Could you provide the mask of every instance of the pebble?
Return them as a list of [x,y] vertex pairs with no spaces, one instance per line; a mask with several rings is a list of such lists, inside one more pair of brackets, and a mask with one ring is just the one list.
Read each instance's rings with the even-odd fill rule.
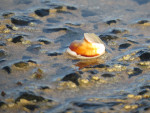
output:
[[69,74],[64,76],[61,80],[64,81],[70,81],[76,84],[77,85],[79,85],[78,79],[82,76],[76,73],[71,73]]
[[110,42],[108,41],[112,40],[118,39],[118,37],[114,35],[111,35],[107,34],[105,35],[100,35],[99,37],[105,42]]
[[107,73],[103,74],[100,76],[108,78],[112,77],[116,76],[115,75]]
[[58,56],[62,55],[62,53],[54,52],[50,53],[47,53],[48,56]]
[[145,52],[139,56],[140,60],[143,61],[150,61],[150,52]]
[[65,27],[61,27],[59,28],[44,28],[43,31],[45,33],[49,33],[62,31],[67,31],[69,29]]
[[108,20],[106,23],[106,24],[111,25],[112,24],[116,24],[118,20]]
[[129,43],[123,43],[125,44],[121,44],[119,45],[119,49],[126,49],[132,45]]
[[5,70],[9,75],[12,71],[11,68],[8,66],[5,66],[1,69]]
[[32,17],[26,16],[14,16],[11,18],[11,22],[16,25],[25,26],[29,25],[31,22],[40,23],[42,22]]
[[144,71],[139,68],[135,67],[134,67],[133,71],[130,73],[129,74],[129,78],[133,77],[131,76],[136,76],[142,73]]
[[45,100],[42,96],[38,96],[31,92],[24,92],[22,93],[21,93],[19,97],[15,99],[15,102],[20,102],[21,99],[24,99],[28,101],[32,101],[41,102]]
[[35,14],[41,17],[48,16],[49,14],[49,9],[37,9],[36,11],[35,9]]
[[4,58],[6,56],[6,52],[4,50],[0,49],[0,59]]
[[14,65],[15,67],[20,68],[25,68],[30,65],[28,63],[23,61],[18,61],[20,62],[14,63]]
[[33,54],[38,54],[39,53],[41,48],[41,44],[34,44],[30,46],[26,49],[26,50],[32,53]]

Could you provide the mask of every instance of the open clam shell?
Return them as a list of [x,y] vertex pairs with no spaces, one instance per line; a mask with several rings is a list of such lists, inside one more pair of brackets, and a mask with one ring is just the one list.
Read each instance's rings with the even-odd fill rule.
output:
[[82,40],[76,40],[72,42],[67,50],[67,53],[70,54],[70,55],[80,59],[87,59],[96,58],[104,54],[105,52],[105,47],[103,42],[98,36],[93,33],[84,33],[84,39]]

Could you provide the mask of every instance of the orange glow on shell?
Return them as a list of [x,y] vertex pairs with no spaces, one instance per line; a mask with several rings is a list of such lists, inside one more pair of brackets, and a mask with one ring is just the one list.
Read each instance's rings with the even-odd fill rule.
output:
[[99,56],[99,54],[97,52],[98,47],[97,49],[96,47],[91,44],[93,43],[88,42],[85,38],[83,41],[77,40],[72,42],[69,47],[72,51],[76,52],[77,55],[79,55],[87,57],[92,57]]

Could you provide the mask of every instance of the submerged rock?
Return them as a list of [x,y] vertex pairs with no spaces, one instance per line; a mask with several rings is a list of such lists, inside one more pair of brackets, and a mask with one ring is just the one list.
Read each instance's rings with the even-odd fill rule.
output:
[[50,53],[47,53],[48,56],[57,56],[62,55],[62,53],[54,52]]
[[11,18],[11,22],[16,25],[26,26],[29,25],[31,22],[40,23],[42,22],[32,17],[26,16],[15,16]]
[[4,41],[0,41],[0,46],[6,46],[6,43]]
[[114,77],[115,75],[107,73],[100,75],[103,77]]
[[119,47],[119,49],[125,49],[131,46],[131,44],[129,43],[123,43],[125,44],[120,44]]
[[3,105],[7,105],[2,101],[0,101],[0,109]]
[[14,66],[18,68],[25,68],[30,65],[26,62],[24,61],[20,61],[14,64]]
[[78,79],[81,78],[81,75],[80,75],[76,73],[71,73],[67,75],[62,78],[62,81],[70,81],[76,84],[77,85],[79,85]]
[[136,76],[142,73],[144,71],[139,68],[135,67],[131,73],[130,75],[129,73],[129,78],[133,77],[131,76]]
[[150,52],[145,52],[143,53],[139,56],[142,62],[143,61],[150,61]]
[[4,50],[0,49],[0,59],[4,58],[6,56],[6,52]]
[[26,105],[23,106],[31,111],[34,111],[36,109],[40,107],[41,106],[30,104],[28,104]]
[[136,23],[140,24],[144,24],[150,22],[147,20],[141,20]]
[[36,11],[35,9],[35,14],[41,17],[48,16],[49,14],[49,9],[37,9]]
[[45,33],[57,32],[62,31],[67,31],[68,29],[64,27],[60,28],[62,27],[58,28],[44,28],[43,31]]
[[9,66],[5,66],[1,69],[5,70],[8,74],[10,74],[12,70],[11,69]]
[[111,25],[112,24],[116,24],[118,20],[109,20],[105,22],[107,23],[105,24]]
[[26,50],[34,54],[38,54],[39,53],[41,48],[41,44],[34,44],[30,46],[26,49]]
[[22,42],[22,41],[24,37],[20,35],[16,36],[15,35],[12,39],[12,42],[15,43]]
[[38,96],[31,92],[25,92],[21,93],[21,94],[17,99],[16,97],[15,102],[19,102],[21,99],[25,99],[29,101],[32,101],[41,102],[45,100],[42,96]]
[[106,35],[108,34],[104,35],[106,34],[98,36],[104,41],[107,42],[111,40],[118,39],[118,37],[114,35],[108,35],[110,34]]

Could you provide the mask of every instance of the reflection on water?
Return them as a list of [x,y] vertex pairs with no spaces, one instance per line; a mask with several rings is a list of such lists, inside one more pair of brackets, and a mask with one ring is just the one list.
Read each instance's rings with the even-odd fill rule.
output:
[[133,0],[136,2],[140,5],[144,4],[148,4],[146,3],[150,2],[150,0]]

